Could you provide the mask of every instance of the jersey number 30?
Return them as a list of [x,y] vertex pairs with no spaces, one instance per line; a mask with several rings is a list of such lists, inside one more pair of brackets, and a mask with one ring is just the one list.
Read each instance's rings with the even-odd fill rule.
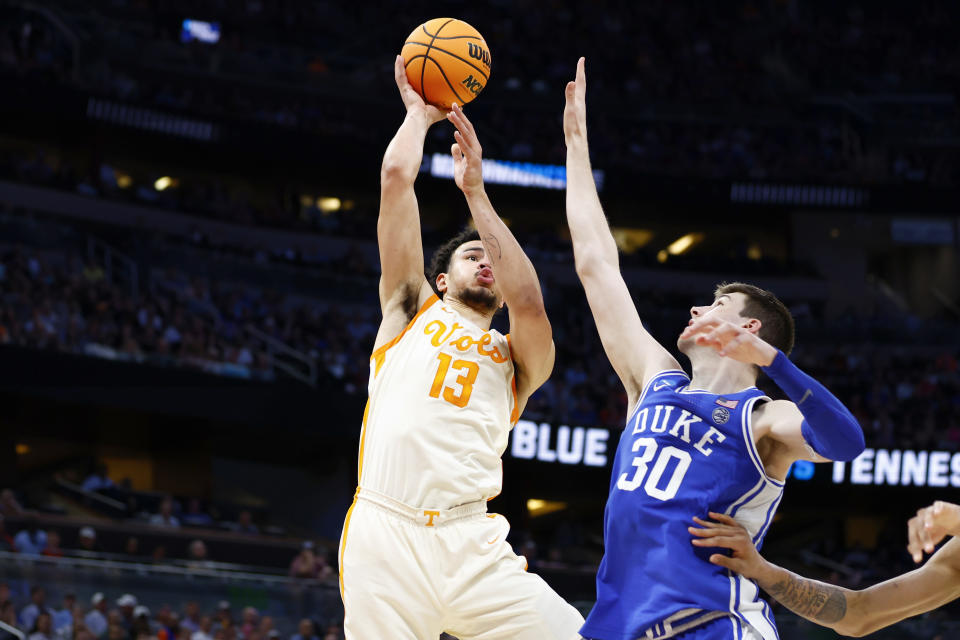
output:
[[[636,440],[631,448],[635,454],[643,446],[643,452],[639,455],[634,457],[632,464],[636,469],[632,478],[628,478],[628,473],[623,473],[617,481],[617,488],[626,491],[633,491],[643,484],[644,491],[651,497],[664,501],[672,499],[676,494],[685,474],[691,463],[691,457],[689,452],[670,446],[662,448],[657,456],[658,447],[655,439],[643,437]],[[671,459],[676,459],[677,463],[668,482],[665,487],[660,488],[662,477]],[[656,461],[651,471],[647,474],[649,463],[656,457]]]
[[[469,401],[473,387],[479,372],[479,365],[475,362],[463,360],[453,360],[450,355],[443,353],[438,353],[440,363],[429,394],[432,398],[441,398],[441,391],[444,400],[460,408],[465,407]],[[448,372],[451,367],[462,372],[453,382],[459,389],[452,386],[444,386]]]

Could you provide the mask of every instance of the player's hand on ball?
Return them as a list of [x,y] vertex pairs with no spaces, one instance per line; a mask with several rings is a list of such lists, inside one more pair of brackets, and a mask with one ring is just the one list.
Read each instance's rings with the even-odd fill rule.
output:
[[720,355],[739,361],[760,366],[771,365],[777,354],[777,350],[754,333],[743,327],[707,314],[693,321],[680,335],[680,340],[693,339],[697,345],[713,347]]
[[933,505],[919,510],[915,517],[910,519],[908,523],[908,549],[915,563],[921,563],[924,553],[930,554],[934,552],[936,545],[949,535],[955,536],[960,535],[960,506],[942,501],[936,501]]
[[766,562],[759,554],[748,532],[732,518],[726,515],[710,512],[709,515],[712,521],[704,520],[694,516],[693,520],[701,527],[688,527],[688,531],[696,537],[691,541],[694,546],[705,548],[718,547],[732,550],[732,555],[712,554],[709,559],[711,563],[727,568],[749,578],[758,578]]
[[567,84],[565,92],[566,101],[563,118],[563,124],[566,143],[568,146],[573,142],[586,139],[587,130],[586,123],[585,90],[586,92],[585,58],[581,57],[577,63],[575,80]]
[[406,108],[408,115],[415,115],[424,117],[429,126],[444,119],[446,113],[435,106],[425,103],[423,99],[410,84],[406,74],[404,58],[398,54],[395,61],[395,80],[401,95],[402,100]]
[[456,128],[454,135],[456,142],[451,148],[451,152],[454,162],[454,178],[458,187],[466,194],[483,190],[482,163],[482,149],[473,126],[458,104],[454,103],[447,117]]

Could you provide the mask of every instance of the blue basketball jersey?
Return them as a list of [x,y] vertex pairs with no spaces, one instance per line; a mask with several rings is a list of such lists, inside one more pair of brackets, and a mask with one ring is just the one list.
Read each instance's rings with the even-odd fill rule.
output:
[[706,519],[709,511],[729,514],[747,529],[759,549],[782,496],[783,484],[766,476],[752,436],[751,413],[757,402],[769,400],[755,386],[727,396],[687,389],[690,381],[684,371],[663,371],[648,382],[622,433],[614,460],[610,489],[604,516],[605,553],[597,577],[597,602],[581,631],[582,637],[600,640],[635,640],[639,638],[669,638],[712,622],[711,628],[727,620],[731,640],[743,640],[745,626],[765,640],[778,639],[774,620],[755,583],[709,562],[708,557],[719,550],[693,547],[688,529],[695,515]]

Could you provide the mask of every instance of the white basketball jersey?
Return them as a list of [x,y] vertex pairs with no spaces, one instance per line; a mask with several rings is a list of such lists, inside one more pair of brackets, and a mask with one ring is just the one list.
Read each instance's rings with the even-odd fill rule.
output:
[[501,457],[507,446],[509,432],[519,417],[514,370],[508,337],[494,330],[480,328],[432,295],[400,335],[371,354],[369,394],[361,436],[358,471],[360,488],[375,491],[413,507],[447,509],[465,503],[493,498],[500,492],[502,481]]

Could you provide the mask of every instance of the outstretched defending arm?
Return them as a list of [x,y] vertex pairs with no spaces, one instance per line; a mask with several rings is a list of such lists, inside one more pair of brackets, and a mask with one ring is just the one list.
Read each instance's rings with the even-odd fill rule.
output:
[[435,107],[426,104],[408,83],[403,58],[398,56],[395,61],[395,79],[407,112],[404,121],[386,149],[381,168],[381,199],[377,230],[382,275],[380,280],[379,291],[383,320],[374,346],[378,347],[398,334],[420,306],[432,292],[424,275],[424,260],[421,236],[418,204],[414,190],[414,183],[421,164],[425,136],[430,126],[444,118],[444,113]]
[[498,216],[485,191],[482,174],[482,149],[472,123],[455,103],[447,118],[456,126],[455,141],[451,149],[454,160],[456,182],[463,192],[497,282],[510,315],[511,353],[517,369],[517,392],[519,405],[524,405],[528,397],[549,377],[554,365],[555,351],[552,339],[552,329],[546,314],[540,284],[534,267],[509,229]]
[[591,169],[587,136],[585,97],[586,84],[584,62],[582,57],[578,62],[575,81],[568,83],[563,121],[567,153],[567,177],[566,210],[574,251],[576,271],[583,285],[605,352],[627,391],[630,408],[634,406],[647,381],[662,370],[680,369],[679,364],[644,328],[625,282],[620,272],[618,250],[601,205]]
[[731,549],[732,555],[716,554],[710,555],[710,562],[755,580],[759,586],[796,614],[848,636],[863,636],[912,616],[932,610],[960,597],[960,540],[952,538],[921,568],[862,590],[850,590],[800,576],[767,561],[758,553],[747,531],[732,518],[723,514],[710,513],[711,521],[693,519],[702,528],[690,527],[689,532],[694,535],[693,545],[706,548],[715,547]]
[[866,448],[863,433],[856,419],[842,403],[822,385],[797,367],[780,351],[746,328],[727,321],[705,315],[688,326],[681,335],[681,339],[695,337],[697,344],[712,347],[722,355],[761,367],[792,401],[773,401],[760,406],[753,424],[766,427],[771,438],[785,445],[787,453],[780,458],[779,465],[788,467],[795,459],[826,460],[853,460]]

